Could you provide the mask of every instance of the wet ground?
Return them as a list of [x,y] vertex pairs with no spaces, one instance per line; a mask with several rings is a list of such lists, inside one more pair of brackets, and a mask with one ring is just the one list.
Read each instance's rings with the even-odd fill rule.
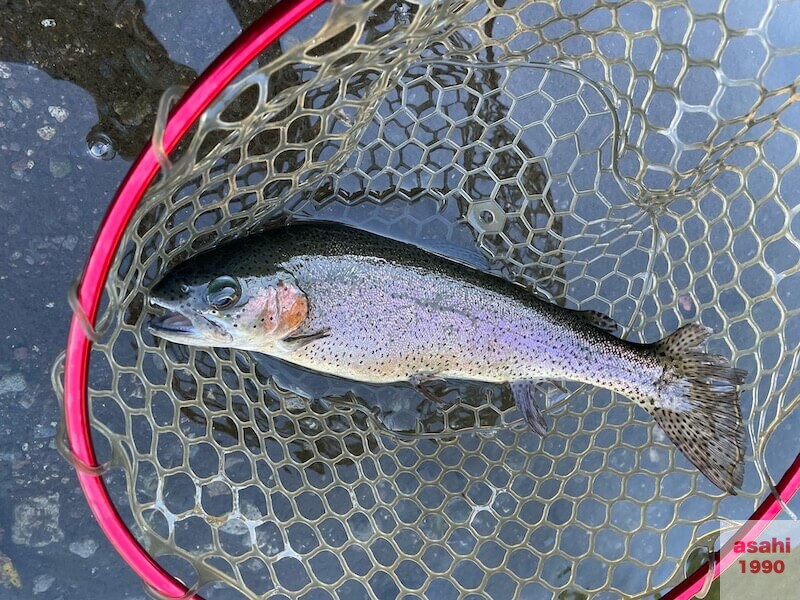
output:
[[114,551],[94,521],[70,467],[53,448],[58,411],[49,376],[50,366],[64,347],[70,315],[65,292],[82,268],[91,240],[121,178],[151,133],[158,101],[165,89],[176,83],[189,83],[242,29],[262,14],[271,2],[240,0],[169,1],[115,0],[65,3],[14,0],[0,2],[0,215],[0,294],[5,310],[0,333],[0,598],[147,598],[138,579]]

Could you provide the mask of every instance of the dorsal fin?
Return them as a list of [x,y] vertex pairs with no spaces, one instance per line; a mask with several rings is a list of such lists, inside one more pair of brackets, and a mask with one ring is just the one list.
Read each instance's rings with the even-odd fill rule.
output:
[[578,313],[584,321],[597,328],[612,334],[616,333],[619,327],[619,325],[610,317],[598,311],[586,310]]
[[691,350],[697,349],[711,334],[714,331],[698,323],[691,323],[682,327],[656,344],[658,349],[668,354],[676,355],[680,355]]

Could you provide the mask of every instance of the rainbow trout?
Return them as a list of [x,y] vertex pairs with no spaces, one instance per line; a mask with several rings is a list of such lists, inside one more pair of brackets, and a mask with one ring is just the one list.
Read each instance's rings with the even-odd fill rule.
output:
[[150,321],[150,331],[161,338],[183,344],[232,348],[260,352],[319,372],[363,382],[380,383],[407,381],[426,394],[425,383],[436,378],[508,383],[521,413],[535,430],[544,433],[544,421],[533,401],[532,382],[573,380],[619,392],[644,408],[692,463],[715,485],[733,495],[743,480],[744,435],[737,391],[746,373],[731,366],[723,357],[706,354],[700,347],[711,332],[699,324],[689,324],[655,344],[637,344],[614,337],[615,323],[597,312],[567,310],[535,298],[522,287],[406,244],[343,226],[318,224],[293,226],[235,242],[193,258],[166,275],[152,291],[149,301],[164,312]]

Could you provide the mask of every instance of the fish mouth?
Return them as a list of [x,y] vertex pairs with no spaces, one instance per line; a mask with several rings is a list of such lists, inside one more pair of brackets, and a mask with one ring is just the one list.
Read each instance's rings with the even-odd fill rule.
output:
[[149,324],[150,331],[161,331],[165,332],[189,334],[197,333],[197,330],[191,320],[183,314],[173,311],[168,311],[163,315],[159,315],[151,317]]
[[197,314],[193,318],[166,305],[167,303],[152,299],[150,300],[152,306],[163,309],[163,315],[152,315],[147,325],[148,331],[155,336],[177,343],[208,346],[232,341],[231,335],[219,324],[203,315]]

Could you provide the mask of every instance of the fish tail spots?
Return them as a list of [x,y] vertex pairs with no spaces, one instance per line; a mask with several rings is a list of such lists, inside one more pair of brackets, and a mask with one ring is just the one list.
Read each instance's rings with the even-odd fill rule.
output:
[[706,353],[698,347],[710,336],[711,330],[696,323],[685,326],[652,347],[664,367],[664,373],[656,384],[657,392],[656,397],[646,399],[644,405],[668,437],[699,470],[715,485],[731,494],[742,485],[744,467],[743,463],[745,442],[739,400],[739,388],[747,373],[735,368],[723,357]]

